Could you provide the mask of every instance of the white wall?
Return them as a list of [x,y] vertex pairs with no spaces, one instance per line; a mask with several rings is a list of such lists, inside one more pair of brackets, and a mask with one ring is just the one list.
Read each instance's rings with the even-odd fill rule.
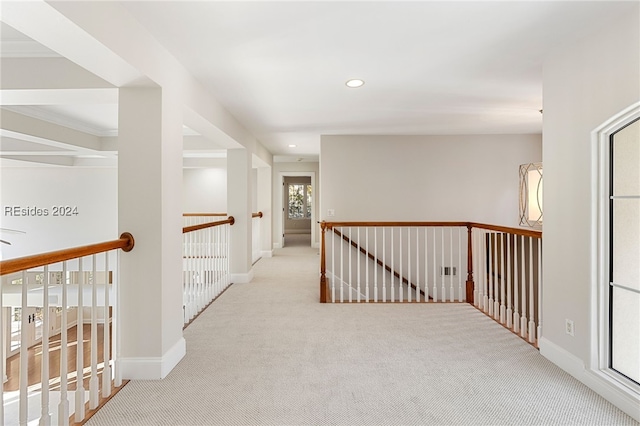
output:
[[[592,307],[596,275],[594,251],[597,242],[593,236],[595,220],[597,161],[590,133],[608,119],[640,100],[640,12],[636,3],[636,11],[604,25],[587,38],[572,46],[564,46],[544,63],[544,96],[543,157],[545,181],[543,259],[544,266],[543,281],[543,343],[540,351],[584,381],[583,370],[595,357],[591,344],[595,342],[596,312]],[[565,334],[565,319],[574,320],[575,337]],[[640,404],[636,402],[635,417],[640,421]]]
[[[321,142],[320,184],[322,189],[320,204],[322,210],[318,220],[337,221],[473,221],[508,226],[518,226],[518,165],[542,160],[541,135],[471,135],[466,136],[323,136]],[[327,209],[335,209],[335,217],[327,217]]]
[[[0,215],[0,227],[26,231],[26,234],[1,233],[1,238],[10,241],[12,245],[0,244],[0,252],[3,259],[11,258],[94,243],[118,238],[117,170],[110,168],[21,167],[2,167],[1,191],[0,200],[2,208]],[[4,208],[12,206],[35,207],[48,210],[48,216],[24,216],[18,217],[7,215]],[[77,207],[78,215],[66,216],[53,216],[53,207],[59,205]]]
[[226,160],[219,160],[220,164],[217,167],[185,169],[183,171],[183,212],[188,212],[192,213],[199,212],[219,212],[223,213],[227,211],[227,175]]

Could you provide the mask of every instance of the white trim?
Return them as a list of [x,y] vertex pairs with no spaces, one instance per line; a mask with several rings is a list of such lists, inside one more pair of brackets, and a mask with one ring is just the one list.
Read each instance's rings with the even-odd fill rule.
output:
[[546,358],[616,406],[634,419],[640,422],[640,394],[624,386],[612,377],[601,371],[596,371],[586,368],[584,362],[579,358],[543,337],[541,337],[539,343],[540,353]]
[[273,256],[273,250],[263,250],[259,253],[261,253],[261,257],[268,258],[274,257]]
[[583,375],[586,379],[577,378],[631,416],[640,422],[640,389],[629,385],[609,368],[609,322],[608,307],[609,303],[608,280],[608,234],[609,212],[608,206],[609,154],[609,140],[611,135],[623,127],[640,117],[640,102],[632,105],[594,129],[591,134],[591,154],[592,159],[591,170],[591,196],[593,201],[591,215],[591,238],[593,242],[591,250],[590,317],[590,335],[589,360]]
[[273,243],[273,249],[278,249],[282,248],[282,247],[281,243]]
[[144,357],[126,358],[122,357],[118,360],[122,378],[134,380],[157,380],[165,378],[186,354],[186,342],[184,338],[180,338],[162,357],[156,357],[142,358]]
[[231,273],[230,275],[230,279],[232,283],[238,284],[245,283],[249,283],[253,280],[254,274],[253,270],[252,268],[249,272],[245,273]]

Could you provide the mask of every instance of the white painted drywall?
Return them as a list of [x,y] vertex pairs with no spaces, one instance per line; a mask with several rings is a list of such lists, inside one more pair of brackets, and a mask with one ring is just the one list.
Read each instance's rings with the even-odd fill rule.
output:
[[226,159],[217,160],[220,164],[215,167],[186,169],[183,170],[183,212],[190,213],[225,213],[227,210],[227,176]]
[[[0,227],[24,231],[26,234],[2,232],[1,239],[11,241],[11,245],[0,244],[2,260],[114,239],[118,237],[117,170],[112,168],[29,167],[6,167],[1,170],[1,196]],[[35,207],[48,210],[48,216],[13,216],[5,213],[5,209],[12,206]],[[66,216],[53,216],[53,206],[66,206],[77,207],[78,215]]]
[[[545,186],[544,195],[543,283],[543,337],[558,350],[588,366],[591,355],[590,342],[595,337],[596,311],[590,309],[594,290],[596,263],[593,255],[597,241],[592,235],[595,221],[597,162],[591,139],[591,131],[640,99],[640,12],[636,6],[636,13],[625,16],[614,22],[605,23],[589,37],[574,45],[564,46],[545,62],[543,75],[544,91],[543,157]],[[565,318],[574,321],[575,337],[565,333]]]
[[[463,136],[321,136],[320,185],[322,189],[320,196],[321,212],[318,220],[335,221],[471,221],[510,226],[518,226],[518,173],[520,164],[542,161],[541,135],[467,135]],[[328,209],[335,210],[335,217],[327,217]]]

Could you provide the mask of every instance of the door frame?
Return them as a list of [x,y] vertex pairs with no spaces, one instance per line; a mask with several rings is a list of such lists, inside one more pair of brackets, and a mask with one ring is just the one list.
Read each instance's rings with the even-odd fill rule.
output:
[[317,228],[316,219],[316,212],[318,200],[318,196],[316,182],[316,175],[315,171],[292,171],[290,172],[284,171],[279,173],[280,190],[276,192],[276,206],[280,206],[274,210],[276,218],[275,216],[274,224],[278,227],[276,237],[274,244],[274,248],[280,248],[284,247],[284,225],[285,221],[284,206],[284,183],[285,177],[310,177],[313,194],[313,204],[311,211],[311,247],[317,247],[316,240]]

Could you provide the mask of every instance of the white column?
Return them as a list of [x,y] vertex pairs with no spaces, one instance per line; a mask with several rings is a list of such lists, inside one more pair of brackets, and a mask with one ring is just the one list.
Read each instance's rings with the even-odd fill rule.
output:
[[260,220],[260,249],[262,257],[271,257],[273,252],[272,235],[272,210],[271,206],[272,200],[272,169],[269,167],[259,167],[257,170],[257,204],[258,210],[262,212],[263,216]]
[[252,280],[252,211],[251,195],[252,169],[251,154],[245,149],[232,149],[227,151],[227,213],[235,218],[235,223],[230,228],[230,270],[232,283],[246,283]]
[[182,105],[178,96],[170,96],[165,89],[146,88],[123,88],[119,90],[118,187],[119,232],[132,232],[135,239],[135,248],[130,252],[120,254],[120,276],[118,296],[118,361],[123,379],[160,379],[165,377],[185,354],[186,347],[182,332],[182,219],[181,215],[182,197]]

